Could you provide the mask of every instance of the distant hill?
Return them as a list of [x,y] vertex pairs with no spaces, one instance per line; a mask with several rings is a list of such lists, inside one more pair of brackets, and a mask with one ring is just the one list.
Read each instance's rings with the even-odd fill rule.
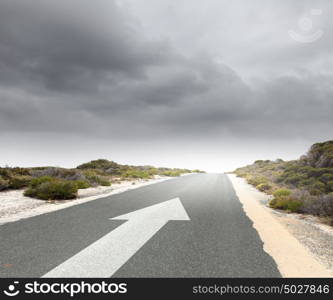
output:
[[270,204],[273,207],[287,210],[313,214],[331,218],[333,219],[333,141],[313,144],[308,152],[297,160],[289,161],[284,161],[278,158],[276,161],[264,160],[257,160],[251,165],[236,169],[234,172],[240,177],[244,178],[258,189],[274,196]]
[[115,162],[104,159],[98,159],[79,165],[76,169],[83,170],[96,170],[100,172],[104,173],[104,175],[119,176],[123,178],[149,178],[155,175],[168,176],[180,176],[181,174],[194,172],[195,173],[203,171],[198,170],[194,170],[174,168],[158,168],[151,166],[140,166],[122,165]]

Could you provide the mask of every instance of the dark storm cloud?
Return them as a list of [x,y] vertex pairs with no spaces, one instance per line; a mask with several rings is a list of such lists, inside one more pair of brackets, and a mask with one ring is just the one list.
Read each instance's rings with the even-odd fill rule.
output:
[[[29,132],[55,131],[67,134],[73,133],[88,136],[99,135],[127,139],[134,138],[157,139],[162,137],[209,136],[216,138],[225,135],[245,137],[297,136],[315,135],[318,129],[325,130],[333,125],[330,113],[332,109],[332,92],[329,75],[305,74],[301,71],[270,78],[254,86],[247,84],[235,70],[219,61],[204,51],[180,51],[171,39],[147,37],[139,21],[111,0],[73,0],[69,1],[31,0],[1,0],[0,8],[0,131]],[[245,56],[258,53],[254,49],[241,49]]]
[[43,84],[48,88],[61,91],[70,89],[91,88],[102,79],[107,77],[111,81],[121,75],[129,77],[139,77],[143,75],[145,66],[158,63],[163,60],[163,45],[142,40],[137,35],[135,24],[130,18],[119,10],[113,1],[95,1],[79,0],[69,1],[29,0],[25,1],[15,0],[3,0],[0,5],[0,30],[1,44],[0,51],[2,82],[19,81],[31,81]]

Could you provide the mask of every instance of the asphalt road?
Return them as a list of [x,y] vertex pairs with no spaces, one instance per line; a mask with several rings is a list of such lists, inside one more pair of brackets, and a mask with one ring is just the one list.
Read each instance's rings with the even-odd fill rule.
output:
[[[251,221],[246,215],[227,176],[222,174],[197,174],[182,177],[147,186],[50,213],[10,223],[0,226],[0,277],[40,277],[47,273],[125,223],[125,220],[109,220],[115,217],[178,197],[189,217],[190,221],[171,220],[163,226],[126,262],[114,273],[113,277],[281,277],[274,260],[263,249],[263,244]],[[142,232],[146,229],[143,225]]]

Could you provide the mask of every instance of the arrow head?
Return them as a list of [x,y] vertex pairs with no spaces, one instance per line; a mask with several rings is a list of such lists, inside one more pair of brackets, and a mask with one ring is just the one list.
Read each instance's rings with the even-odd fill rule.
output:
[[175,198],[170,200],[137,210],[129,213],[112,218],[109,220],[131,220],[136,219],[134,220],[147,219],[155,219],[167,221],[170,220],[190,220],[190,219],[181,202],[179,198]]

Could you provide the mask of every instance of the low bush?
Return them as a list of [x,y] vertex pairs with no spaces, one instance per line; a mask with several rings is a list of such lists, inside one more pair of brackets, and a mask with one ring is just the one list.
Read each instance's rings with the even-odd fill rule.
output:
[[254,186],[257,186],[261,184],[265,184],[267,183],[267,179],[265,177],[261,176],[257,176],[253,177],[249,177],[248,179],[248,183]]
[[304,204],[302,208],[303,212],[306,213],[323,217],[333,218],[333,193],[329,193],[331,194],[315,196],[309,194],[302,198]]
[[270,184],[266,183],[262,183],[258,185],[257,184],[256,188],[261,191],[264,192],[266,192],[272,189],[272,186]]
[[6,190],[9,186],[9,180],[4,179],[1,175],[0,178],[0,191]]
[[47,168],[36,169],[32,170],[31,173],[34,177],[43,177],[47,176],[48,177],[52,177],[67,180],[73,180],[71,181],[80,180],[84,180],[86,179],[84,175],[80,170],[74,169],[69,169],[53,167],[45,167]]
[[192,170],[191,173],[205,173],[205,172],[199,169],[194,169],[196,170]]
[[328,192],[331,193],[333,192],[333,181],[329,181],[327,184]]
[[299,200],[295,199],[289,196],[281,196],[283,197],[274,198],[269,202],[269,206],[273,208],[278,209],[286,210],[292,212],[298,212],[302,206],[304,204]]
[[50,182],[56,180],[52,177],[48,176],[43,176],[41,177],[35,178],[31,180],[29,185],[31,188],[35,188],[43,183]]
[[9,188],[14,189],[19,189],[27,187],[32,179],[32,177],[27,175],[18,175],[11,177],[9,180]]
[[297,174],[292,174],[294,175],[287,176],[284,180],[285,183],[289,185],[296,185],[305,178],[303,175]]
[[148,173],[150,177],[157,175],[158,175],[159,171],[157,168],[150,168],[147,170],[147,174]]
[[274,197],[277,198],[282,197],[289,196],[291,195],[291,191],[289,189],[285,189],[284,188],[276,190],[273,194]]
[[253,163],[256,164],[261,164],[265,162],[262,160],[257,160]]
[[269,206],[273,208],[278,209],[286,210],[292,212],[299,212],[301,208],[303,205],[303,201],[295,196],[294,196],[290,190],[286,189],[277,189],[273,194],[274,198],[269,202]]
[[135,178],[146,179],[151,178],[152,175],[149,174],[149,172],[139,170],[131,169],[124,172],[123,172],[121,176],[124,178]]
[[327,173],[323,174],[321,177],[320,175],[320,180],[326,183],[332,181],[333,181],[333,174]]
[[25,191],[24,195],[30,197],[36,198],[44,200],[60,200],[73,199],[77,197],[77,189],[78,191],[77,184],[73,181],[69,181],[57,179],[54,179],[49,181],[47,180],[33,187],[31,186]]
[[316,181],[310,186],[309,190],[312,195],[318,195],[324,193],[325,193],[326,189],[326,185],[320,181]]
[[85,170],[84,173],[86,179],[89,183],[92,186],[96,186],[100,185],[105,186],[110,186],[111,184],[111,183],[108,178],[109,177],[99,175],[95,170]]
[[85,189],[90,187],[91,186],[89,182],[84,180],[78,180],[74,181],[78,189]]
[[110,180],[109,180],[106,178],[100,177],[99,182],[100,185],[103,186],[111,186],[111,184]]
[[111,161],[104,159],[97,159],[99,160],[94,160],[87,163],[82,164],[77,167],[77,169],[84,170],[94,170],[104,173],[100,175],[120,175],[122,170],[123,170],[128,168],[128,166],[121,165],[113,161]]
[[27,176],[31,175],[29,169],[25,168],[13,167],[15,168],[8,167],[4,167],[6,168],[0,168],[0,176],[1,176],[5,179],[10,179],[10,178],[18,175]]
[[183,172],[176,170],[170,170],[162,172],[161,176],[162,175],[163,176],[175,177],[180,176]]

